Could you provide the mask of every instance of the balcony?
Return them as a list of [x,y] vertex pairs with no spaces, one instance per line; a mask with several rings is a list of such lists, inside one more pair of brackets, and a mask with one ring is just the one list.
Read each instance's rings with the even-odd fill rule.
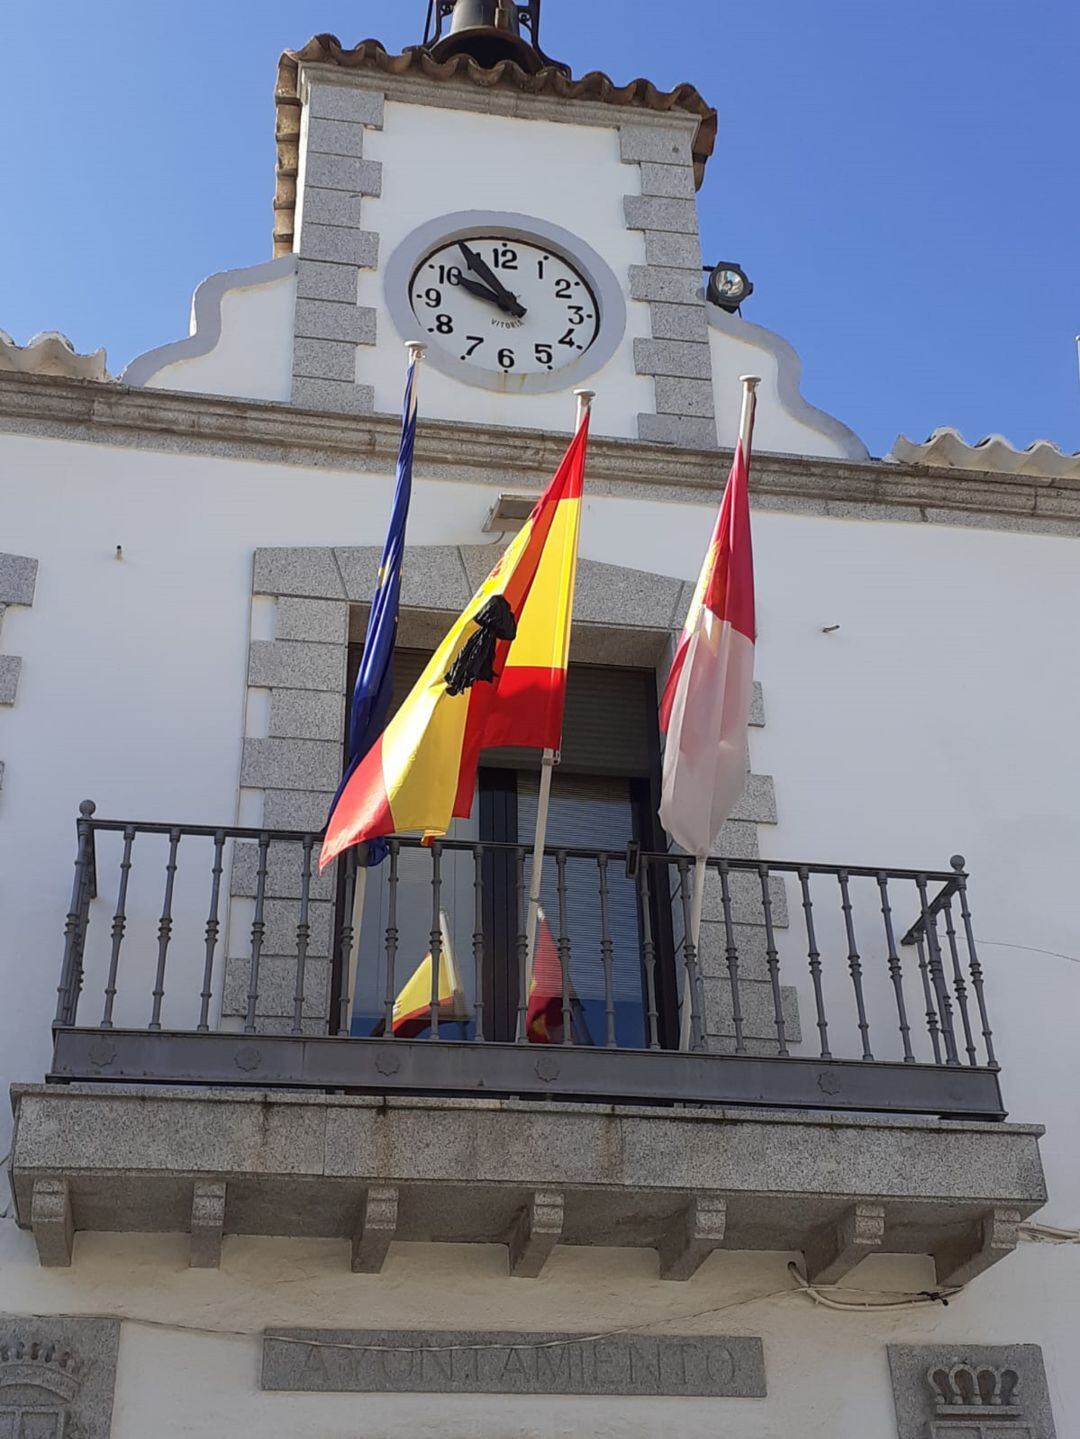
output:
[[833,1280],[870,1252],[933,1254],[940,1284],[963,1282],[1011,1249],[1017,1224],[1045,1201],[1036,1127],[1005,1124],[984,978],[976,951],[962,860],[943,872],[716,858],[709,861],[700,954],[688,938],[693,863],[678,855],[560,847],[546,853],[540,932],[530,970],[524,924],[530,853],[524,846],[448,838],[429,847],[394,838],[381,865],[358,872],[355,853],[317,875],[318,834],[100,820],[83,805],[47,1084],[16,1086],[13,1178],[19,1223],[33,1230],[43,1264],[69,1264],[76,1229],[190,1231],[193,1263],[215,1264],[225,1233],[311,1235],[350,1239],[355,1270],[379,1269],[393,1239],[507,1244],[510,1273],[535,1275],[556,1242],[656,1248],[662,1275],[686,1279],[715,1247],[802,1250],[811,1276]]

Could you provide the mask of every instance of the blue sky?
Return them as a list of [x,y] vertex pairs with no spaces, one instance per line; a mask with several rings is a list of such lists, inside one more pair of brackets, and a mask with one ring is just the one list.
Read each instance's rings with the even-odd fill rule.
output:
[[[919,440],[937,425],[955,425],[971,440],[999,431],[1020,446],[1043,437],[1080,450],[1080,398],[1074,336],[1080,329],[1080,199],[1076,76],[1080,71],[1080,7],[1075,0],[643,0],[545,0],[544,47],[580,72],[601,67],[620,82],[642,74],[664,88],[691,80],[720,111],[720,139],[699,199],[705,257],[741,261],[757,287],[744,315],[787,336],[804,358],[804,394],[857,429],[874,453],[886,453],[897,432]],[[186,333],[190,292],[205,274],[269,257],[273,182],[273,86],[278,52],[328,30],[349,44],[373,35],[393,49],[420,39],[425,0],[267,0],[251,3],[9,0],[0,19],[8,120],[0,258],[0,327],[23,343],[38,329],[60,328],[82,349],[106,346],[114,373],[137,353]]]

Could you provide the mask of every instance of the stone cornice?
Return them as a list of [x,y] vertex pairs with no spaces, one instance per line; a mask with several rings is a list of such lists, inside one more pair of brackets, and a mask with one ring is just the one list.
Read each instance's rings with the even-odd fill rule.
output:
[[[303,410],[292,406],[50,377],[0,373],[0,432],[287,465],[389,473],[395,464],[400,421],[395,415],[347,416]],[[751,487],[755,508],[852,518],[922,522],[1080,536],[1080,482],[1071,479],[947,470],[882,461],[860,462],[760,453],[755,458]],[[567,435],[424,419],[418,433],[415,460],[418,477],[479,482],[511,490],[539,490],[554,470],[565,446]],[[590,443],[589,486],[592,494],[712,505],[726,477],[728,454],[595,436]]]

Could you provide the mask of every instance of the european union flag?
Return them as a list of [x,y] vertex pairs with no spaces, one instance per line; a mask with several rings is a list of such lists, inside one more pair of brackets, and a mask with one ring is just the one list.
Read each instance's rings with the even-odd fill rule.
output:
[[[416,428],[416,373],[420,357],[413,351],[407,374],[395,492],[391,516],[366,631],[363,653],[351,703],[345,772],[331,807],[331,815],[341,793],[356,768],[384,729],[392,697],[393,683],[393,658],[398,620],[405,533],[411,494],[413,453]],[[367,865],[379,864],[387,852],[386,840],[368,842]]]

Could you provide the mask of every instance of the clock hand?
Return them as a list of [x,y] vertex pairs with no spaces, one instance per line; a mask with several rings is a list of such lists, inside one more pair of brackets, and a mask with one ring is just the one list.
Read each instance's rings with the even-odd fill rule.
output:
[[503,286],[489,266],[463,241],[459,241],[459,246],[469,268],[490,286],[501,309],[518,318],[524,317],[527,312],[514,295]]
[[487,300],[495,304],[500,304],[500,297],[487,286],[462,276],[457,283],[461,287],[480,298]]

